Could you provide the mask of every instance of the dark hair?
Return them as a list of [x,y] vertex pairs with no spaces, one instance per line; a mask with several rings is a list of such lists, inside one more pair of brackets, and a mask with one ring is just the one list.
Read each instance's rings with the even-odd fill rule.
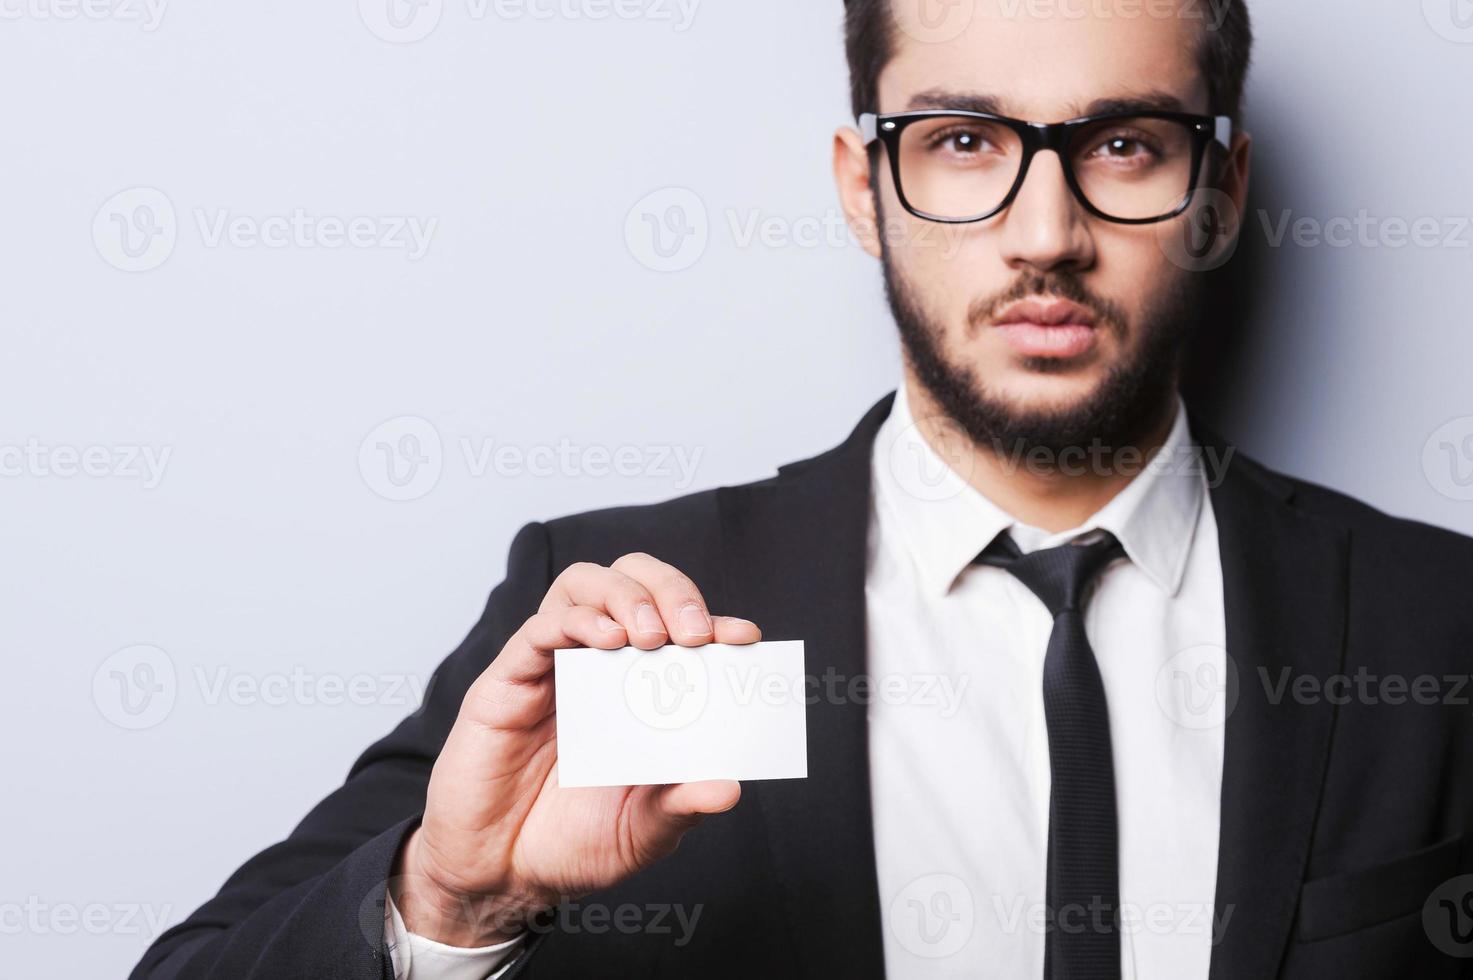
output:
[[[1239,122],[1245,81],[1249,65],[1253,38],[1247,0],[1228,0],[1220,26],[1207,25],[1205,41],[1199,54],[1200,65],[1208,85],[1211,115],[1224,114]],[[850,72],[851,100],[854,114],[877,111],[877,79],[893,54],[895,25],[890,13],[891,0],[846,0],[845,42]]]

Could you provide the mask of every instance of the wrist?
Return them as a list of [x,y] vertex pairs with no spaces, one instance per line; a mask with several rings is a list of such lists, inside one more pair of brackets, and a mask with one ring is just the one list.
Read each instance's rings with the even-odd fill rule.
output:
[[435,873],[424,859],[421,829],[417,828],[401,847],[389,885],[389,892],[406,928],[413,934],[448,946],[474,948],[496,945],[515,938],[526,931],[528,921],[547,906],[506,892],[479,892],[462,887]]

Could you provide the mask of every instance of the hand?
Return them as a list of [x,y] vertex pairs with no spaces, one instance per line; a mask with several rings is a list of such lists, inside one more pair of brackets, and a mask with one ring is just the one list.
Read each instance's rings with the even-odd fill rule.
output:
[[401,848],[393,888],[395,902],[411,932],[450,945],[469,947],[495,944],[518,934],[529,917],[563,899],[611,886],[675,850],[682,836],[707,815],[732,809],[740,797],[740,784],[729,780],[654,786],[563,789],[558,785],[553,649],[573,647],[654,649],[671,641],[692,648],[712,642],[743,644],[759,641],[760,629],[746,620],[711,615],[696,585],[675,567],[638,552],[619,558],[609,568],[585,562],[568,567],[552,584],[537,613],[524,623],[466,694],[454,726],[432,772],[423,822]]

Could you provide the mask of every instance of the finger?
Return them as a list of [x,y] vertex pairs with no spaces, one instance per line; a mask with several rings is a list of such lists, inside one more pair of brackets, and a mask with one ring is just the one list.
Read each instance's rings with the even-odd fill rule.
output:
[[636,837],[633,844],[642,864],[666,856],[675,850],[684,834],[711,814],[723,812],[734,807],[740,798],[740,783],[729,780],[674,784],[642,788],[648,791],[635,797],[637,812],[633,826]]
[[655,604],[672,641],[684,646],[695,646],[711,642],[714,636],[710,614],[701,592],[690,578],[673,566],[642,552],[625,555],[614,562],[611,568],[628,575],[639,582],[653,595]]
[[571,606],[554,612],[540,612],[530,617],[510,639],[482,677],[492,683],[529,684],[541,680],[553,666],[552,650],[578,646],[611,649],[623,646],[628,642],[623,626],[600,610],[589,606]]
[[750,621],[736,617],[722,616],[713,616],[715,642],[730,644],[748,644],[760,641],[762,636],[760,628]]
[[586,562],[569,565],[556,579],[545,597],[541,607],[544,612],[572,605],[586,605],[602,610],[625,627],[629,643],[641,649],[652,649],[667,643],[668,631],[659,613],[653,593],[640,582],[622,571]]
[[712,780],[675,784],[662,787],[657,795],[659,804],[668,816],[677,817],[715,814],[728,811],[735,807],[741,796],[741,784],[734,780]]

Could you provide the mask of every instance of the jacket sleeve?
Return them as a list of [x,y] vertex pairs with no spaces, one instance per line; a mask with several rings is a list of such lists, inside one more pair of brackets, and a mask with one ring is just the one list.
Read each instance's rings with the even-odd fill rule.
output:
[[[493,591],[481,619],[458,648],[436,669],[419,709],[357,759],[344,784],[319,803],[285,839],[250,859],[227,880],[220,892],[183,921],[160,936],[131,974],[131,980],[287,978],[382,980],[392,977],[392,963],[384,942],[386,888],[399,845],[421,818],[431,768],[449,733],[469,684],[483,671],[513,632],[536,610],[551,583],[553,568],[550,539],[545,525],[533,522],[520,529],[511,546],[506,577]],[[532,953],[533,942],[519,957],[518,974]]]

